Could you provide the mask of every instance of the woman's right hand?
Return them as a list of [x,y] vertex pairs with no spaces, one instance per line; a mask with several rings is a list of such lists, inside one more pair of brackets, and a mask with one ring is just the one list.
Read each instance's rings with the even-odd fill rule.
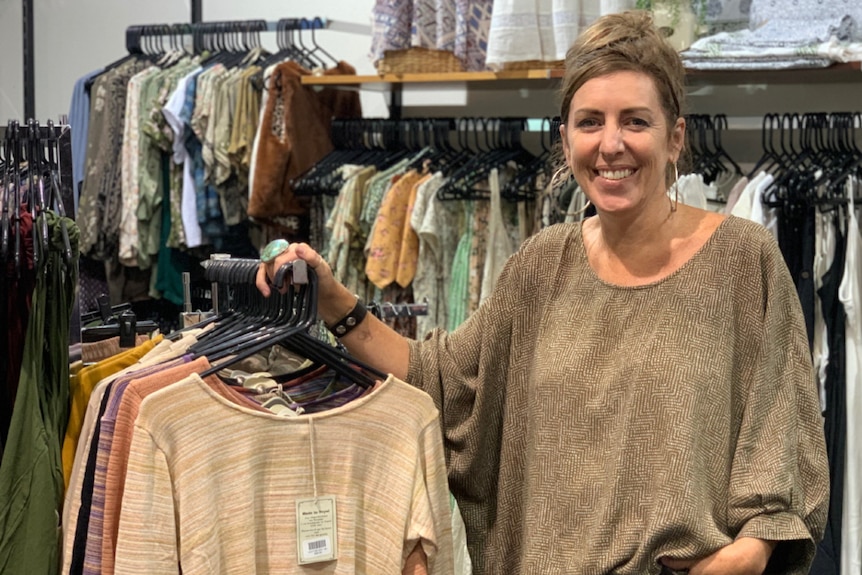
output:
[[[280,254],[271,262],[261,262],[256,277],[256,286],[265,297],[270,297],[273,287],[272,282],[276,272],[282,265],[300,259],[305,261],[316,273],[318,282],[318,315],[328,324],[335,323],[352,310],[356,302],[356,297],[344,286],[336,281],[329,265],[318,253],[305,243],[291,243],[285,251]],[[283,294],[287,289],[286,285],[281,288]]]
[[[270,296],[272,289],[272,281],[277,270],[286,263],[300,259],[305,261],[316,273],[318,280],[318,315],[328,325],[334,325],[351,312],[356,305],[358,299],[346,287],[336,280],[328,263],[315,251],[305,243],[292,244],[271,262],[260,264],[256,278],[256,286],[264,296]],[[385,373],[390,373],[402,380],[406,379],[409,365],[409,347],[406,339],[371,314],[367,314],[361,323],[340,340],[348,349],[353,356]],[[281,288],[286,291],[287,286]]]

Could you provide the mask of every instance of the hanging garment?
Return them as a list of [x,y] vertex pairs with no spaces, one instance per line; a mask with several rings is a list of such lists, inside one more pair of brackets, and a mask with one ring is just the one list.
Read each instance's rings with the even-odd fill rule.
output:
[[845,462],[843,494],[834,493],[832,497],[841,497],[843,505],[840,542],[841,548],[840,568],[842,574],[858,574],[862,569],[862,439],[857,416],[862,408],[862,393],[859,388],[862,380],[862,317],[859,310],[862,296],[862,236],[853,199],[861,186],[851,179],[847,184],[847,196],[850,200],[847,228],[848,237],[844,273],[839,290],[840,298],[846,314],[846,414],[847,420]]
[[347,165],[340,167],[345,180],[325,226],[329,233],[328,248],[326,252],[326,260],[332,267],[333,274],[336,280],[348,287],[355,294],[366,293],[360,284],[366,283],[364,279],[364,249],[366,237],[361,230],[361,211],[363,199],[370,179],[375,175],[377,169],[372,166],[367,167]]
[[489,297],[496,285],[497,279],[509,257],[515,251],[504,220],[500,187],[500,178],[498,169],[493,169],[489,177],[490,196],[490,208],[488,228],[487,251],[482,278],[480,303]]
[[843,279],[845,271],[845,253],[850,254],[846,247],[848,239],[853,239],[853,235],[842,233],[840,219],[844,216],[839,216],[834,212],[832,226],[835,236],[835,256],[823,279],[818,295],[826,328],[829,352],[828,361],[824,370],[826,376],[823,405],[824,429],[830,473],[830,490],[829,513],[823,540],[819,542],[816,555],[811,570],[811,575],[837,575],[841,572],[840,566],[842,543],[842,519],[845,467],[847,422],[846,401],[847,394],[846,363],[844,344],[846,333],[846,322],[845,309],[840,299],[840,285],[848,286]]
[[73,181],[74,214],[78,214],[78,207],[84,175],[89,125],[90,107],[90,96],[85,87],[87,82],[102,73],[101,69],[85,75],[77,80],[74,87],[70,106],[69,121],[71,136],[72,169]]
[[419,301],[428,301],[428,315],[417,317],[417,337],[422,337],[434,327],[446,325],[447,298],[449,281],[448,266],[443,263],[451,261],[452,253],[444,253],[444,220],[437,217],[437,209],[441,204],[435,200],[435,195],[445,181],[442,173],[438,172],[418,188],[417,197],[410,223],[419,238],[419,251],[416,272],[413,282],[414,297]]
[[91,103],[85,171],[77,218],[81,234],[81,253],[102,260],[117,251],[121,214],[121,190],[122,138],[125,122],[125,105],[129,79],[150,64],[131,60],[97,77],[91,89]]
[[79,233],[74,221],[63,217],[72,253],[72,261],[64,265],[61,253],[64,248],[59,217],[46,209],[38,218],[49,226],[49,240],[34,271],[36,280],[32,301],[33,305],[27,328],[20,378],[8,436],[0,463],[0,571],[42,574],[55,574],[58,567],[59,517],[63,496],[63,481],[60,443],[68,420],[69,389],[68,336],[76,282]]
[[[189,363],[157,371],[128,381],[115,384],[105,413],[101,420],[100,451],[107,452],[107,458],[104,479],[104,516],[100,541],[96,541],[96,547],[101,544],[100,574],[113,575],[114,569],[116,542],[130,446],[135,422],[143,399],[149,395],[193,373],[199,373],[212,367],[203,356]],[[218,378],[214,378],[212,388],[252,409],[265,410],[222,383]],[[94,553],[99,554],[99,549],[95,548]]]
[[[338,562],[327,565],[332,573],[354,573],[358,564],[375,573],[398,572],[405,558],[419,542],[428,557],[428,573],[452,573],[453,566],[451,523],[443,450],[437,415],[426,394],[391,377],[359,400],[321,415],[288,417],[251,411],[220,396],[195,374],[148,396],[141,404],[131,445],[118,534],[115,573],[227,573],[237,570],[294,571],[297,564],[296,504],[314,497],[335,497],[336,519],[329,544],[338,550]],[[294,464],[285,464],[283,454],[293,453]]]
[[163,339],[160,335],[152,340],[147,341],[131,349],[102,361],[95,365],[84,367],[70,382],[71,398],[69,419],[63,443],[63,466],[65,483],[68,487],[74,461],[76,457],[77,447],[90,397],[95,387],[101,380],[134,364]]
[[[418,251],[418,238],[409,226],[410,208],[415,201],[416,187],[430,176],[422,176],[418,171],[412,170],[404,175],[386,192],[375,220],[374,229],[368,241],[367,259],[365,269],[366,274],[370,281],[380,289],[384,289],[397,279],[397,275],[401,269],[399,258],[402,254],[402,246],[406,230],[411,245],[415,243]],[[406,284],[398,283],[403,287],[409,284],[409,280]]]
[[581,20],[582,2],[565,2],[561,0],[495,0],[488,39],[488,51],[487,62],[489,67],[496,70],[502,68],[505,63],[525,61],[543,61],[550,62],[564,60],[568,49],[578,37]]
[[451,283],[448,304],[447,330],[453,331],[468,318],[468,304],[470,296],[470,254],[473,242],[473,226],[469,223],[473,221],[474,202],[470,201],[465,207],[465,229],[459,241],[451,263]]
[[[333,117],[361,117],[361,110],[357,93],[334,89],[319,91],[301,85],[300,76],[311,74],[293,61],[277,65],[270,80],[269,96],[260,129],[261,135],[254,160],[255,171],[248,208],[248,215],[263,221],[279,221],[288,233],[288,239],[308,239],[308,200],[294,195],[290,181],[305,172],[332,150],[330,135],[330,124]],[[326,71],[325,74],[355,74],[355,69],[340,61],[337,67]]]
[[174,142],[172,160],[183,167],[183,173],[181,217],[186,240],[186,247],[190,248],[199,247],[205,242],[197,216],[196,197],[194,174],[194,161],[190,152],[189,139],[194,137],[190,125],[195,99],[196,79],[203,72],[202,68],[197,68],[179,82],[175,91],[169,99],[163,110],[166,120],[174,133]]
[[490,26],[494,4],[494,0],[455,0],[455,38],[454,53],[462,62],[466,71],[482,71],[486,69],[486,57]]
[[190,330],[180,340],[173,342],[164,339],[152,346],[152,341],[140,346],[148,350],[135,349],[137,360],[118,371],[112,371],[93,388],[80,434],[66,494],[63,511],[64,538],[63,545],[63,574],[80,575],[84,572],[84,566],[96,479],[96,467],[102,418],[107,408],[113,386],[169,368],[187,359],[177,360],[196,339],[201,330]]
[[[678,202],[705,210],[707,209],[707,195],[715,196],[715,188],[705,183],[701,174],[687,174],[679,177],[677,184],[679,194]],[[674,196],[673,185],[669,191],[669,195]]]
[[469,256],[469,288],[466,311],[467,315],[471,315],[478,309],[482,292],[482,285],[485,263],[487,258],[488,246],[489,214],[490,210],[489,201],[474,201],[472,213],[472,229]]
[[137,266],[138,236],[138,222],[137,211],[140,193],[139,174],[139,148],[141,140],[141,116],[140,103],[142,88],[146,79],[160,72],[158,67],[152,66],[131,77],[127,86],[126,105],[121,158],[121,213],[119,235],[119,247],[118,256],[121,264],[128,266]]
[[28,210],[23,207],[19,209],[21,237],[21,264],[24,272],[19,274],[16,270],[13,259],[4,263],[2,285],[0,285],[0,295],[4,296],[3,324],[7,328],[0,331],[0,341],[2,345],[0,356],[0,362],[3,385],[3,400],[0,404],[0,448],[5,448],[15,406],[23,359],[33,291],[37,280],[32,272],[33,264],[33,221]]

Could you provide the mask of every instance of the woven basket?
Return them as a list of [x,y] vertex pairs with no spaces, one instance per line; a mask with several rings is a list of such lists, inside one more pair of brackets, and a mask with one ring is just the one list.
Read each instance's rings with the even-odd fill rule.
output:
[[529,61],[507,62],[502,64],[502,70],[539,70],[560,68],[560,69],[564,68],[564,60],[553,61],[527,60]]
[[385,51],[383,58],[377,62],[377,70],[379,74],[435,73],[464,72],[463,63],[451,52],[414,47],[410,49]]

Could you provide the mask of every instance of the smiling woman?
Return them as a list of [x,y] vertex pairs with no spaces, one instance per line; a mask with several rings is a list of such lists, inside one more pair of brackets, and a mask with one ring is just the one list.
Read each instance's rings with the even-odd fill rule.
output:
[[[641,11],[601,17],[568,51],[563,91],[561,132],[566,163],[598,214],[580,223],[554,225],[533,236],[509,259],[493,291],[472,316],[453,333],[437,329],[420,341],[406,340],[369,313],[340,340],[354,356],[429,393],[438,408],[446,447],[449,485],[463,513],[475,574],[598,573],[641,575],[688,569],[691,575],[806,574],[826,520],[828,473],[823,432],[803,318],[795,287],[773,236],[753,223],[696,209],[673,201],[676,161],[684,147],[683,70],[679,57]],[[354,313],[357,298],[335,280],[328,264],[306,244],[291,244],[272,266],[301,257],[318,272],[320,316],[332,326]],[[267,294],[267,266],[261,265],[256,285]]]
[[590,79],[574,94],[568,119],[560,128],[566,160],[588,198],[600,212],[619,211],[635,208],[648,209],[650,202],[660,203],[659,211],[676,208],[663,199],[666,189],[666,166],[675,164],[682,148],[686,122],[679,117],[670,125],[665,118],[653,80],[643,72],[621,71]]
[[679,217],[670,217],[680,206],[666,194],[678,177],[677,162],[684,145],[685,121],[682,116],[684,100],[683,69],[676,51],[661,39],[647,16],[628,14],[609,16],[582,35],[569,51],[565,76],[562,87],[561,136],[566,163],[588,199],[601,217],[589,219],[584,223],[583,234],[589,260],[599,277],[618,285],[638,285],[656,281],[674,272],[696,253],[721,223],[721,216],[682,206]]

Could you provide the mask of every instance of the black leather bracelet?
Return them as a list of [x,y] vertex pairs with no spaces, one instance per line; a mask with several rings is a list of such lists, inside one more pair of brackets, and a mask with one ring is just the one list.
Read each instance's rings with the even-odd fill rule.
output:
[[365,318],[367,314],[367,310],[365,306],[358,297],[356,304],[350,312],[340,320],[334,324],[326,327],[337,337],[343,337],[360,324]]

